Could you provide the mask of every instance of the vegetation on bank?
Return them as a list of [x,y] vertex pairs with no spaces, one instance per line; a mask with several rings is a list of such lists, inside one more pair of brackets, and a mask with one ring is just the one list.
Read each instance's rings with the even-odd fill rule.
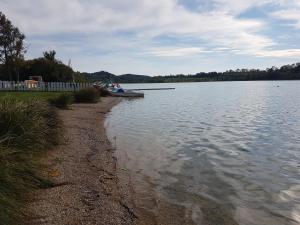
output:
[[100,93],[97,89],[93,88],[86,88],[74,93],[74,99],[76,103],[94,103],[98,101],[100,97]]
[[68,109],[70,105],[74,102],[74,98],[72,94],[70,93],[62,93],[54,97],[50,98],[49,98],[48,102],[52,105],[58,108],[64,109]]
[[52,105],[57,107],[60,108],[67,108],[67,106],[75,102],[78,103],[93,103],[97,102],[100,98],[101,97],[105,97],[110,95],[110,93],[103,89],[87,88],[81,90],[77,92],[0,92],[0,100],[4,98],[11,97],[19,100],[26,101],[31,101],[38,100],[48,102]]
[[63,93],[57,92],[0,92],[0,100],[4,98],[10,97],[13,98],[24,101],[31,101],[36,100],[47,101],[52,98],[54,98],[58,96]]
[[24,208],[23,208],[27,193],[36,189],[50,186],[51,182],[42,178],[41,173],[41,169],[36,159],[39,154],[58,144],[61,130],[59,118],[56,110],[44,101],[33,100],[31,101],[24,101],[11,97],[0,98],[0,189],[0,224],[7,225],[22,224],[21,221],[25,214]]
[[39,164],[39,156],[44,152],[59,144],[62,130],[61,123],[55,107],[67,109],[74,99],[77,102],[91,102],[95,103],[99,100],[101,93],[98,89],[89,88],[73,93],[18,92],[8,92],[6,93],[0,92],[0,190],[0,225],[16,225],[23,224],[22,221],[26,215],[24,207],[29,193],[37,189],[51,187],[53,184],[41,175],[43,170]]

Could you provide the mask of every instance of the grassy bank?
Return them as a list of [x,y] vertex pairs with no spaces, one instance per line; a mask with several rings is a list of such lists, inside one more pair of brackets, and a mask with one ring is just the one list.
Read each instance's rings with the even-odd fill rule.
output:
[[56,92],[0,92],[0,99],[7,97],[11,97],[19,100],[26,101],[31,101],[36,99],[41,100],[45,100],[45,101],[56,97],[60,95],[62,93]]
[[[109,95],[109,94],[106,90],[102,89],[89,88],[85,88],[76,92],[12,92],[0,91],[0,100],[4,98],[10,97],[16,99],[24,101],[31,101],[35,100],[46,101],[50,102],[54,100],[59,99],[65,98],[71,96],[76,103],[96,103],[102,95],[104,97]],[[69,100],[71,99],[66,100],[70,103],[73,103]]]
[[24,206],[27,194],[37,189],[52,186],[51,182],[42,177],[42,170],[38,162],[38,157],[45,151],[50,149],[59,143],[59,138],[61,135],[61,124],[55,107],[59,108],[68,109],[70,104],[74,101],[78,103],[95,103],[100,99],[101,91],[92,88],[88,88],[74,93],[57,93],[35,92],[0,92],[0,225],[18,225],[24,224],[22,221],[25,215]]
[[[60,127],[60,122],[56,111],[54,107],[49,106],[46,101],[37,100],[25,101],[24,100],[32,99],[30,95],[20,95],[16,92],[17,96],[10,95],[0,98],[0,185],[0,225],[6,225],[23,224],[21,221],[24,215],[23,205],[26,199],[26,193],[38,188],[45,187],[51,184],[47,181],[40,177],[40,169],[36,156],[59,143]],[[47,99],[46,95],[42,95],[41,99]]]

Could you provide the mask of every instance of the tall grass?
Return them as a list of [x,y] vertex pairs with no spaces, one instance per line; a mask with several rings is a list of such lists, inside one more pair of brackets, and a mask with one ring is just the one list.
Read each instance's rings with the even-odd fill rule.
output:
[[84,88],[86,89],[82,89],[74,93],[74,99],[76,103],[95,103],[99,100],[100,96],[100,94],[98,90],[94,88]]
[[49,99],[48,102],[52,105],[58,108],[63,109],[68,109],[71,104],[72,104],[74,100],[72,95],[69,93],[62,93],[59,95]]
[[59,143],[60,122],[56,111],[45,102],[36,101],[26,102],[7,97],[0,100],[0,225],[22,224],[21,220],[24,215],[22,208],[25,200],[26,193],[37,188],[49,185],[50,183],[39,176],[39,166],[36,159],[36,155],[46,150]]

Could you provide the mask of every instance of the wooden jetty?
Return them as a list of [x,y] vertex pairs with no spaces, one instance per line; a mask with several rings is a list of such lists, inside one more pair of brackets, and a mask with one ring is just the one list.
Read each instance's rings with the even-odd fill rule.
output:
[[175,90],[175,88],[147,88],[143,89],[128,89],[126,90],[135,91],[141,91],[156,90]]

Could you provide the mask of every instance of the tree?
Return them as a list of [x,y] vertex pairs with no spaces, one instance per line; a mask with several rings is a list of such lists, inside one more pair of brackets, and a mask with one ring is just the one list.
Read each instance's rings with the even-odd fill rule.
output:
[[18,71],[18,67],[19,63],[23,60],[24,56],[24,54],[26,51],[24,44],[25,35],[19,31],[19,29],[12,24],[10,20],[7,19],[5,15],[1,12],[0,13],[0,62],[3,63],[5,70],[7,71],[9,75],[9,79],[12,80],[13,78],[13,74],[17,77],[19,72]]
[[68,66],[62,63],[61,61],[57,60],[51,60],[44,58],[46,57],[40,57],[42,58],[38,58],[30,60],[25,61],[22,66],[20,72],[20,76],[22,80],[26,80],[30,76],[42,76],[44,81],[47,82],[71,82],[73,77],[73,69]]
[[47,59],[51,61],[55,61],[55,59],[56,51],[54,50],[50,51],[48,51],[47,53],[47,51],[43,53],[45,59]]

